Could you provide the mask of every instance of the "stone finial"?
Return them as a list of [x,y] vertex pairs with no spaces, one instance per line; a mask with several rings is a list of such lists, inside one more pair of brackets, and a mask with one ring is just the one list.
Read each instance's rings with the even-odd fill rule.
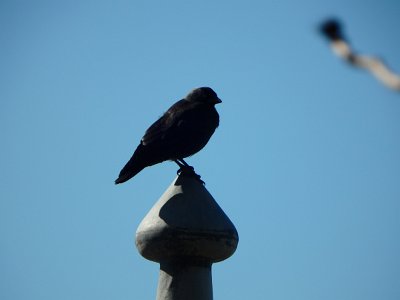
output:
[[212,300],[211,268],[211,264],[228,258],[235,252],[238,242],[238,234],[235,227],[198,178],[181,173],[168,188],[142,221],[136,232],[136,245],[141,255],[147,259],[160,263],[160,275],[157,296],[157,300]]

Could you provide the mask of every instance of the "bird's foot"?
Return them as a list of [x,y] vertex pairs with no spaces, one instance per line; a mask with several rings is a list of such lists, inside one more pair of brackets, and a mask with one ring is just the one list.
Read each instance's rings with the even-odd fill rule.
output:
[[189,166],[181,166],[179,170],[177,171],[177,175],[182,176],[194,177],[196,179],[204,185],[205,185],[205,183],[202,179],[201,181],[201,176],[196,173],[195,172],[193,167],[188,165]]

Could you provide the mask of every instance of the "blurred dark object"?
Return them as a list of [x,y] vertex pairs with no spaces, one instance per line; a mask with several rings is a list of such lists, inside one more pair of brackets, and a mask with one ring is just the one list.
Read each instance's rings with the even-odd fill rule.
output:
[[396,91],[400,91],[400,76],[393,72],[382,59],[376,57],[361,55],[358,54],[351,49],[349,42],[343,36],[341,22],[336,19],[332,18],[321,23],[319,30],[330,42],[331,48],[334,53],[353,66],[365,69],[373,75],[386,86]]
[[339,21],[335,19],[329,19],[323,23],[320,27],[320,31],[330,40],[345,40],[345,39],[342,33],[342,27]]

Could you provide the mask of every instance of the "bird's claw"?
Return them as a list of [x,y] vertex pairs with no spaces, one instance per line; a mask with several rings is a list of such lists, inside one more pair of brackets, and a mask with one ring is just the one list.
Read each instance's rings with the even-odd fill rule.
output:
[[177,175],[180,176],[184,176],[193,177],[199,181],[204,185],[205,185],[205,183],[202,179],[201,181],[201,176],[196,173],[195,172],[193,167],[191,166],[181,166],[180,169],[177,170]]

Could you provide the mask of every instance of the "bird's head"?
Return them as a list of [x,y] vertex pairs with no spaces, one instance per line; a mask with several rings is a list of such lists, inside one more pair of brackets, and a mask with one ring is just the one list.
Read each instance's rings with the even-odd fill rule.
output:
[[211,88],[207,87],[201,87],[193,90],[186,96],[186,100],[189,101],[205,103],[214,105],[223,102],[219,99],[217,95]]

